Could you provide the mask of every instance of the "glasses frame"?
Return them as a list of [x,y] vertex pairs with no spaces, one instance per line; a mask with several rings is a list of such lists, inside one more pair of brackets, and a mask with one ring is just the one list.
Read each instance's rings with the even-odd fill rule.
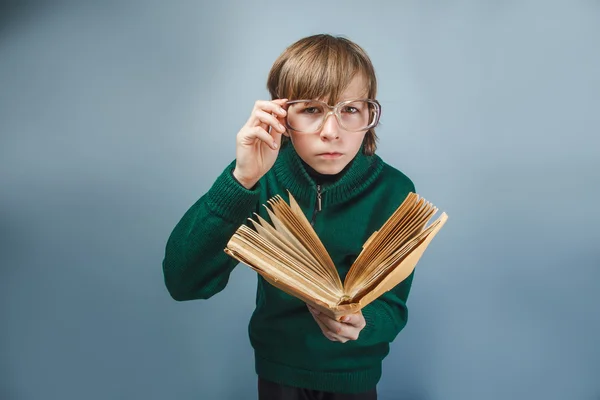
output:
[[[287,115],[285,120],[287,128],[293,131],[301,133],[316,133],[322,129],[327,119],[330,115],[334,115],[340,127],[346,131],[353,132],[359,132],[364,130],[368,130],[378,125],[381,115],[381,105],[377,100],[371,99],[360,98],[358,99],[351,99],[340,102],[333,106],[330,105],[323,101],[311,99],[310,100],[304,99],[286,101],[285,105],[289,108],[290,105],[301,103],[316,103],[322,105],[324,109],[329,110],[322,118],[320,125],[313,131],[300,131],[290,126],[287,117]],[[369,103],[374,107],[375,115],[372,123],[363,129],[355,130],[350,130],[345,128],[341,120],[340,109],[344,106],[357,101],[364,101]]]

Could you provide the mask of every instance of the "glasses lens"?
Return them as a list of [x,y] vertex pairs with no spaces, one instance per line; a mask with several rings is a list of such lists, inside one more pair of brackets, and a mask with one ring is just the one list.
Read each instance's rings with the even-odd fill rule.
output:
[[[310,101],[295,103],[289,105],[287,112],[287,122],[292,129],[301,132],[315,132],[320,129],[324,118],[330,110],[321,103]],[[339,109],[341,128],[350,131],[359,131],[368,129],[375,121],[377,117],[377,109],[375,103],[363,100],[360,100],[349,103],[344,103]]]
[[313,132],[318,131],[324,116],[328,110],[323,106],[325,105],[315,102],[300,102],[289,105],[287,112],[287,122],[292,129],[301,132]]
[[350,103],[344,103],[340,108],[339,113],[341,117],[341,124],[344,129],[352,131],[359,131],[367,129],[373,123],[376,116],[376,111],[373,103],[366,101],[355,101]]

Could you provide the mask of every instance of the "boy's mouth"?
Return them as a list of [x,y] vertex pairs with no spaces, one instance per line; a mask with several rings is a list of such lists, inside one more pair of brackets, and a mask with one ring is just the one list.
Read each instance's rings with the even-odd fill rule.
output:
[[337,152],[324,152],[326,153],[322,153],[318,154],[318,156],[324,158],[333,159],[341,157],[344,154]]

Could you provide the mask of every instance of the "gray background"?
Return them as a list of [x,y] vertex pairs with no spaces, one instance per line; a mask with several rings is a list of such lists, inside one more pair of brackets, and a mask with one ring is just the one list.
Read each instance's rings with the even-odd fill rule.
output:
[[285,46],[306,35],[323,32],[345,35],[365,47],[377,68],[383,110],[379,155],[414,179],[419,192],[449,214],[450,220],[420,263],[410,301],[410,321],[393,345],[379,389],[381,399],[452,400],[487,399],[600,399],[599,215],[600,174],[600,1],[553,1],[257,2],[3,2],[0,20],[0,399],[255,399],[256,381],[246,327],[253,305],[256,276],[247,267],[238,266],[227,289],[208,301],[176,303],[163,287],[161,265],[165,242],[174,224],[234,157],[235,137],[257,98],[266,98],[265,80],[269,67]]

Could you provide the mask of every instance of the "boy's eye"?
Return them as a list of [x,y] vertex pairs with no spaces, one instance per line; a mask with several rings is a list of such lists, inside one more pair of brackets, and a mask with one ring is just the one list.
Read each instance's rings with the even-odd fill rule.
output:
[[302,110],[302,113],[312,114],[320,112],[320,109],[317,107],[307,107]]
[[359,111],[358,108],[351,106],[347,106],[343,108],[342,112],[347,113],[355,113]]

